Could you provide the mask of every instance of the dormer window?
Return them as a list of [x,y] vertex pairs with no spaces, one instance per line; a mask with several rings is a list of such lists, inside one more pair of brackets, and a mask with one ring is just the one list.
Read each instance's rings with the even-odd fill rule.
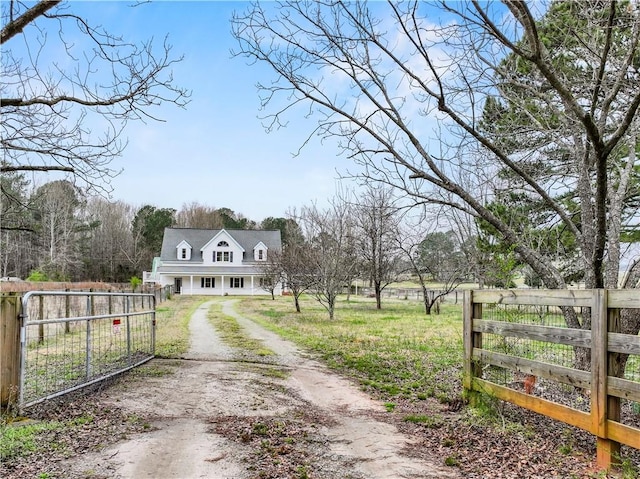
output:
[[177,245],[176,250],[176,258],[181,261],[187,261],[191,259],[191,247],[186,241],[182,241]]
[[266,261],[267,259],[267,249],[266,245],[262,242],[260,242],[254,247],[253,254],[254,261]]

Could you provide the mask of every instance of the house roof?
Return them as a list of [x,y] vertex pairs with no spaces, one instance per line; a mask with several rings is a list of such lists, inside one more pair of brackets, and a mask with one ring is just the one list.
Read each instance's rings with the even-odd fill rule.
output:
[[[175,260],[176,256],[176,247],[183,241],[188,242],[194,252],[198,252],[217,235],[224,230],[218,229],[169,228],[165,228],[161,252],[161,260],[168,261]],[[248,230],[224,229],[246,252],[252,251],[261,242],[270,250],[280,250],[282,245],[281,242],[281,234],[279,230]],[[192,255],[189,261],[196,262],[201,262],[202,260],[199,255]],[[248,255],[245,261],[253,261],[253,255]]]

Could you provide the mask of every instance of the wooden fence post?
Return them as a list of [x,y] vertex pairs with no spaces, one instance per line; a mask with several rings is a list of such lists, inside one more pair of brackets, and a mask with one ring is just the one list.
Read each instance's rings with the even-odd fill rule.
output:
[[0,293],[0,408],[4,409],[16,402],[18,395],[20,372],[20,324],[19,315],[21,311],[21,296],[13,293]]
[[[44,298],[43,294],[38,296],[39,300],[39,314],[38,318],[40,321],[44,320]],[[41,324],[38,327],[38,344],[44,344],[44,326],[45,325]]]
[[[609,353],[607,347],[607,372],[609,376],[616,377],[621,377],[624,372],[622,365],[622,354],[618,353]],[[621,418],[621,401],[619,397],[613,396],[607,396],[607,419],[619,422]],[[620,333],[622,330],[620,315],[620,310],[608,308],[607,318],[606,319],[608,332],[616,333]],[[620,443],[613,441],[608,441],[607,448],[610,459],[615,464],[619,464],[621,459],[620,454]]]
[[[69,318],[70,316],[70,297],[69,295],[65,295],[65,318]],[[69,322],[65,322],[65,333],[70,333],[70,324]],[[65,288],[65,292],[70,292],[69,288]]]
[[473,348],[482,348],[482,337],[481,333],[473,333],[473,320],[482,318],[482,304],[473,304],[473,291],[465,291],[463,301],[463,331],[464,353],[464,380],[463,385],[472,402],[473,402],[472,387],[472,381],[474,377],[481,377],[481,366],[473,361]]
[[[91,294],[89,295],[90,305],[89,312],[88,312],[90,316],[95,316],[96,312],[95,305],[95,296]],[[95,292],[94,288],[90,288],[89,291],[91,293]]]
[[597,468],[604,470],[608,470],[615,464],[619,462],[620,452],[620,443],[608,439],[607,428],[607,419],[620,420],[620,402],[618,398],[608,396],[607,391],[608,374],[615,373],[615,363],[611,363],[608,348],[608,332],[619,332],[619,315],[617,311],[610,313],[608,306],[608,290],[599,289],[594,291],[592,314],[592,340],[591,363],[592,372],[591,385],[591,410],[593,431],[597,434]]

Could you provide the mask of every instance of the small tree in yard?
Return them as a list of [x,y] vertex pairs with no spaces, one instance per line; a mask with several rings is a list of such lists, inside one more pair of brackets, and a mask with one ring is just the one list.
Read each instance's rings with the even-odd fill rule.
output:
[[301,313],[300,301],[300,297],[310,286],[310,265],[307,256],[309,252],[309,247],[301,229],[295,219],[296,215],[295,211],[290,214],[285,227],[286,235],[283,235],[283,249],[278,254],[286,290],[293,296],[296,312]]
[[49,281],[47,274],[39,270],[33,270],[26,279],[26,281],[35,282],[44,282]]
[[260,288],[270,293],[272,300],[275,300],[275,291],[283,279],[282,257],[282,253],[278,251],[269,251],[268,254],[267,261],[258,264],[258,268],[261,272],[260,283]]
[[304,256],[307,266],[305,282],[310,292],[325,308],[329,315],[329,319],[334,319],[335,306],[338,295],[354,276],[354,271],[357,267],[358,260],[353,249],[349,247],[352,241],[353,228],[345,205],[335,201],[328,209],[321,211],[314,206],[303,208],[300,219],[301,224],[309,245],[308,252]]
[[[423,228],[414,228],[406,225],[404,233],[398,237],[398,247],[403,253],[410,266],[410,271],[418,280],[422,291],[425,313],[430,316],[433,308],[439,313],[439,303],[441,299],[451,292],[455,290],[468,274],[468,267],[464,260],[464,256],[457,247],[456,238],[453,232],[443,233],[445,232],[425,233]],[[439,285],[437,290],[429,288],[429,281],[437,281]]]
[[142,280],[138,277],[136,276],[134,276],[130,278],[130,284],[132,288],[132,291],[135,292],[138,287],[142,284]]
[[352,208],[355,227],[355,244],[362,263],[362,272],[368,277],[374,288],[377,309],[381,309],[382,305],[381,296],[385,287],[397,280],[400,272],[397,267],[399,253],[394,240],[397,234],[400,220],[394,197],[391,189],[380,185],[369,185],[359,196]]

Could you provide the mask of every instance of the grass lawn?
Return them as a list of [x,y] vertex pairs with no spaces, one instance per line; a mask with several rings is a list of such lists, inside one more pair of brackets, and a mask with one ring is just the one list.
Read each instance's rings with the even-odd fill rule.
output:
[[[461,305],[443,304],[439,315],[426,316],[421,302],[383,298],[382,310],[375,310],[375,299],[351,296],[349,302],[342,296],[337,303],[335,320],[329,321],[327,311],[312,297],[306,296],[301,297],[301,313],[296,313],[292,297],[278,297],[274,300],[267,296],[242,297],[235,307],[238,311],[262,325],[305,348],[318,354],[328,365],[344,374],[358,379],[368,392],[384,397],[402,396],[408,399],[424,399],[434,396],[444,403],[458,398],[461,392],[462,354],[462,316]],[[188,350],[189,342],[188,320],[195,309],[203,302],[209,300],[221,301],[229,298],[194,296],[177,296],[159,305],[157,311],[156,354],[161,357],[177,357]]]
[[463,348],[462,341],[462,316],[461,305],[444,304],[439,315],[425,316],[422,302],[384,299],[381,310],[375,309],[375,298],[352,297],[348,302],[344,296],[337,303],[335,320],[330,321],[324,308],[312,298],[303,296],[301,303],[302,313],[296,313],[291,297],[278,297],[275,301],[265,297],[245,298],[235,306],[239,312],[300,345],[319,354],[329,366],[358,379],[369,392],[387,396],[400,396],[412,399],[438,398],[443,403],[460,397]]
[[178,357],[188,351],[189,347],[189,321],[191,316],[201,303],[207,300],[207,297],[201,296],[188,296],[176,295],[171,299],[157,305],[156,312],[156,342],[155,355],[161,357]]

